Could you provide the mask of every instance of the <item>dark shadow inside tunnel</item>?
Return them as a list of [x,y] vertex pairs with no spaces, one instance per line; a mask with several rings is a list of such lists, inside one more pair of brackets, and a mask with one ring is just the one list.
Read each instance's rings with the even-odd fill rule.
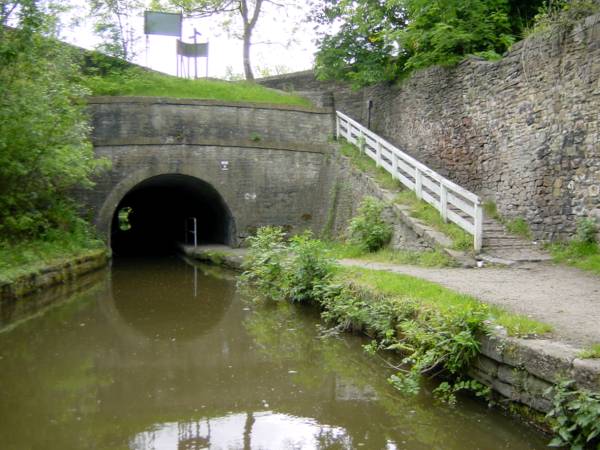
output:
[[162,255],[176,253],[179,243],[194,244],[194,230],[196,230],[197,244],[215,243],[233,245],[234,228],[233,218],[219,193],[209,184],[191,176],[172,174],[152,177],[138,184],[125,195],[114,212],[111,228],[111,245],[115,255]]

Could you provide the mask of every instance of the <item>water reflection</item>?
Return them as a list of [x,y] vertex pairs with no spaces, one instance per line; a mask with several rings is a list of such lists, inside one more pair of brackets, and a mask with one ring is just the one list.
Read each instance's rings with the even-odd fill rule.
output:
[[298,449],[353,448],[352,443],[344,429],[339,427],[323,425],[313,419],[293,416],[266,411],[258,413],[232,414],[222,417],[182,423],[166,423],[138,435],[133,439],[130,448],[137,450],[159,449],[164,450],[196,450],[209,448],[224,449]]
[[260,306],[244,302],[230,277],[204,268],[195,272],[180,260],[132,261],[116,262],[114,269],[89,291],[0,336],[0,440],[2,449],[165,449],[238,448],[251,449],[399,448],[414,449],[531,449],[544,447],[544,438],[476,403],[464,402],[455,410],[434,403],[426,388],[420,397],[404,397],[386,383],[387,372],[376,360],[363,354],[359,337],[319,339],[317,314],[313,310],[286,305]]

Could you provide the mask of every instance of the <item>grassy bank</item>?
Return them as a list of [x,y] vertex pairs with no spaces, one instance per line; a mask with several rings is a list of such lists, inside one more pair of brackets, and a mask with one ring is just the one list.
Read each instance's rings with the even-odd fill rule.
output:
[[551,245],[549,249],[553,257],[556,262],[563,263],[600,275],[600,244],[593,242],[589,242],[573,241],[568,243],[560,243]]
[[16,243],[0,242],[0,284],[9,283],[22,276],[37,272],[49,266],[56,265],[74,258],[105,248],[105,244],[101,241],[82,233],[65,233],[56,232],[47,234],[44,238]]
[[102,75],[87,75],[82,80],[83,84],[91,91],[92,95],[123,96],[152,96],[197,99],[218,100],[236,102],[251,102],[284,105],[311,106],[310,101],[299,96],[270,89],[254,83],[246,82],[232,82],[208,79],[191,80],[143,70],[135,67],[118,70],[114,70]]
[[457,250],[470,251],[473,245],[473,237],[453,223],[448,223],[444,222],[439,212],[434,207],[423,201],[418,199],[412,191],[406,190],[400,182],[394,179],[385,169],[376,166],[375,161],[363,153],[361,153],[357,147],[343,140],[340,147],[341,154],[349,158],[352,165],[358,170],[371,176],[377,183],[380,187],[390,190],[395,190],[399,192],[395,199],[398,204],[404,205],[409,207],[411,216],[420,220],[429,226],[442,233],[452,240],[453,244],[452,247]]
[[456,266],[456,262],[449,256],[441,250],[407,251],[409,250],[394,250],[389,248],[385,248],[374,252],[369,252],[359,245],[340,242],[329,241],[325,243],[330,256],[335,259],[358,259],[364,261],[397,264],[413,265],[423,267],[451,267]]
[[511,313],[499,307],[485,305],[474,297],[458,293],[431,282],[410,276],[382,271],[353,268],[340,268],[338,275],[340,281],[344,283],[352,283],[363,286],[373,292],[374,296],[384,296],[393,298],[401,302],[416,301],[426,308],[433,308],[445,314],[466,313],[471,311],[484,310],[488,319],[506,328],[510,336],[517,336],[540,335],[551,331],[551,326],[528,318],[522,315]]

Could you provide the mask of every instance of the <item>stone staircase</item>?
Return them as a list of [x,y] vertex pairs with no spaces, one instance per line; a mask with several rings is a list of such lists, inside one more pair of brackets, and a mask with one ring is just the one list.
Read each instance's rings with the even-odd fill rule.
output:
[[484,217],[483,228],[483,246],[481,252],[476,259],[495,264],[510,265],[520,263],[550,261],[551,257],[547,252],[542,249],[540,244],[509,233],[504,226],[498,221],[489,217]]

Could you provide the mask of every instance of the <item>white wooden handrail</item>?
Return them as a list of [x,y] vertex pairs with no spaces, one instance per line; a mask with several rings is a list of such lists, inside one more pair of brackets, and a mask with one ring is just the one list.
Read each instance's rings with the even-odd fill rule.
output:
[[451,221],[474,236],[474,250],[480,252],[482,245],[482,238],[483,212],[481,199],[476,195],[444,177],[400,150],[396,147],[346,115],[338,111],[337,115],[336,128],[337,137],[343,137],[349,142],[359,147],[360,151],[375,160],[377,166],[382,167],[405,186],[415,192],[416,196],[434,206],[440,213],[445,221]]

